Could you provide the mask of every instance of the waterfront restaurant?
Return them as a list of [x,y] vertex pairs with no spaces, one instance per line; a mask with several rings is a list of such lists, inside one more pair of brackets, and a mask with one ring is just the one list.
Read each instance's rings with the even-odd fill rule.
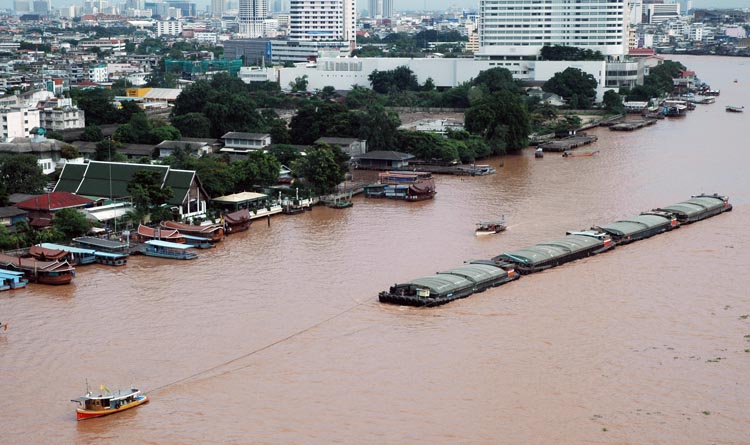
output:
[[250,218],[253,219],[282,212],[282,207],[278,202],[274,202],[268,195],[254,192],[241,192],[212,199],[212,203],[221,209],[222,214],[235,212],[244,209],[248,209],[250,213]]

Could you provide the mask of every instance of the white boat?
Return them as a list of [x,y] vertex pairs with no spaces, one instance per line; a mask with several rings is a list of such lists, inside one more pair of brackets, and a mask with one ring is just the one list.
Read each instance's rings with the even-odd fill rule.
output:
[[729,112],[740,113],[744,111],[744,106],[734,106],[728,105],[730,106],[726,106],[726,111]]

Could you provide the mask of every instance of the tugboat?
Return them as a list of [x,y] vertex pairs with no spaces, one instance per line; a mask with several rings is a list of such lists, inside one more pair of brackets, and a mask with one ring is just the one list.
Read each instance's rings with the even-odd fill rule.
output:
[[122,389],[115,391],[111,391],[105,386],[101,384],[99,393],[95,394],[90,391],[87,384],[87,393],[79,398],[73,399],[70,401],[78,403],[81,407],[77,409],[77,420],[83,420],[91,418],[100,417],[120,412],[147,403],[150,399],[137,388]]

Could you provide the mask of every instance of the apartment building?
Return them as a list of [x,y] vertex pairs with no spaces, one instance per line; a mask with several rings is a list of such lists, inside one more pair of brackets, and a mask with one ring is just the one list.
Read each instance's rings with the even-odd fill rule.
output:
[[27,137],[31,134],[31,130],[36,127],[40,127],[40,121],[39,110],[33,109],[29,109],[18,107],[0,109],[0,119],[2,122],[2,131],[1,136],[5,142],[17,137]]
[[239,34],[245,37],[254,38],[265,37],[264,21],[268,15],[268,0],[240,0],[239,3],[238,19],[239,23]]
[[49,130],[59,131],[80,128],[85,128],[85,112],[73,106],[71,98],[60,98],[54,103],[44,104],[39,110],[39,126]]
[[290,28],[289,35],[292,40],[305,41],[348,41],[353,46],[356,39],[356,0],[290,0]]

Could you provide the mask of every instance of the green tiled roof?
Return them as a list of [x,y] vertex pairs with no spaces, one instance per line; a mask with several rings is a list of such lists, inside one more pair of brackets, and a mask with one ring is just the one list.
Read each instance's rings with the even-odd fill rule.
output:
[[195,171],[171,170],[169,166],[161,165],[150,165],[108,162],[91,161],[87,164],[66,164],[61,173],[60,179],[55,187],[55,191],[67,191],[81,195],[101,197],[111,197],[116,198],[130,196],[126,188],[136,172],[146,170],[159,172],[162,186],[170,186],[174,192],[173,196],[168,203],[172,205],[181,205],[184,201],[192,183]]

